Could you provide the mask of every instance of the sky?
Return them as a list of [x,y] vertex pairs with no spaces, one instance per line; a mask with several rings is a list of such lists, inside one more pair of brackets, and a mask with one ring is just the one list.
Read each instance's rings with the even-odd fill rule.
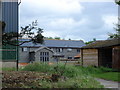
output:
[[116,29],[112,28],[116,26],[114,24],[118,22],[117,20],[118,16],[118,7],[114,2],[114,0],[71,0],[22,0],[22,2],[20,5],[20,26],[24,26],[29,25],[33,21],[37,20],[38,22],[38,26],[44,30],[43,35],[46,37],[61,37],[61,39],[68,39],[77,40],[90,41],[94,39],[92,38],[96,38],[96,40],[105,40],[108,38],[108,34],[110,33],[114,33]]

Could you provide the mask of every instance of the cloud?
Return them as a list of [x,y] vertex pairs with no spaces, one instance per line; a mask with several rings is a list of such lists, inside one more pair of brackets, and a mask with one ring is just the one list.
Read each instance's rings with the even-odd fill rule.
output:
[[110,28],[112,28],[116,25],[113,25],[118,23],[118,17],[114,15],[103,15],[103,17],[102,18],[105,24],[104,23],[105,27]]
[[81,20],[77,21],[76,21],[72,18],[58,18],[54,20],[52,20],[49,24],[49,25],[51,28],[55,28],[56,26],[56,29],[60,30],[59,27],[62,27],[64,31],[65,30],[71,30],[79,26],[83,25],[88,21],[86,19],[82,18]]
[[67,39],[71,38],[72,39],[77,39],[77,40],[81,39],[87,41],[89,41],[93,39],[94,38],[101,39],[105,39],[109,36],[107,34],[108,32],[112,32],[114,31],[113,26],[114,26],[113,23],[116,22],[117,10],[117,6],[112,2],[89,2],[81,2],[81,0],[23,0],[20,6],[20,26],[24,26],[29,24],[30,23],[35,20],[38,20],[39,26],[40,27],[44,29],[44,36],[49,37],[54,37],[56,36]]
[[44,32],[43,35],[47,37],[52,37],[50,36],[55,37],[60,37],[60,35],[52,31],[46,31],[48,32]]
[[83,8],[78,1],[74,0],[76,1],[72,0],[24,0],[22,3],[26,4],[23,6],[26,11],[26,12],[30,13],[29,12],[34,14],[38,14],[41,15],[42,13],[43,12],[47,14],[48,13],[55,14],[53,13],[60,14],[66,14],[81,13],[83,9]]

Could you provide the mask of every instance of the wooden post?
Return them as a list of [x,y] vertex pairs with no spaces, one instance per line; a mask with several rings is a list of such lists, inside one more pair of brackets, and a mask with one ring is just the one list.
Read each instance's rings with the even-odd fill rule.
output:
[[83,67],[83,49],[81,49],[81,61]]

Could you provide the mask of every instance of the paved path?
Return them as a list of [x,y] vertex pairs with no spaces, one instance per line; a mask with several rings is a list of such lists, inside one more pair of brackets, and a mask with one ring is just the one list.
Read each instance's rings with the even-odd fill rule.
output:
[[96,78],[97,82],[98,81],[103,85],[104,85],[105,88],[119,88],[119,90],[120,90],[120,83],[112,81],[104,80],[105,79],[100,79]]

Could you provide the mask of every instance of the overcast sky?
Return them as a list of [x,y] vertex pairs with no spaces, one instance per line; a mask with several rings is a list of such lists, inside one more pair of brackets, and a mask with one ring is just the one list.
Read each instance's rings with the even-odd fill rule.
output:
[[80,40],[89,41],[94,39],[92,38],[96,38],[98,40],[104,40],[108,38],[108,34],[109,32],[112,33],[116,31],[112,28],[116,26],[112,23],[117,23],[118,11],[118,7],[114,2],[110,2],[113,0],[109,0],[106,2],[101,2],[103,0],[101,0],[99,2],[95,2],[95,0],[93,2],[89,2],[84,0],[84,2],[80,0],[22,0],[22,2],[20,5],[20,26],[25,26],[32,22],[33,21],[38,20],[38,26],[45,30],[44,31],[43,35],[46,37],[60,37],[63,39],[68,39],[70,38],[74,40]]

